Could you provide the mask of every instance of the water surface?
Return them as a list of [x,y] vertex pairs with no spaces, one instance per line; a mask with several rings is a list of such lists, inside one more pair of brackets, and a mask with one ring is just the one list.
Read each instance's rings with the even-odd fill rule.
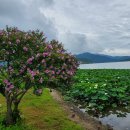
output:
[[[115,112],[114,114],[114,112],[103,117],[95,118],[99,120],[104,124],[108,124],[115,130],[130,130],[130,110],[129,110],[124,114],[123,112],[122,110],[122,114],[123,115],[123,114],[126,116],[121,116],[120,116]],[[86,64],[82,64],[78,67],[81,69],[130,69],[130,61],[126,61],[128,62],[116,62],[106,63],[102,63]],[[80,109],[84,112],[85,112],[85,109]]]
[[78,67],[81,69],[130,69],[130,61],[125,61],[127,62],[118,62],[104,63],[100,63],[86,64],[82,64]]
[[117,117],[117,115],[115,114],[111,114],[108,116],[101,118],[98,119],[104,124],[108,124],[114,128],[114,130],[130,130],[130,113],[127,113],[126,117]]
[[[101,116],[101,115],[98,117],[96,117],[94,116],[95,119],[101,121],[103,124],[108,125],[114,129],[115,130],[130,130],[130,111],[128,110],[127,112],[123,111],[123,108],[121,112],[121,109],[120,111],[116,110],[118,111],[110,111],[113,113],[109,114],[108,113],[110,112],[105,112],[105,114],[104,112],[105,116]],[[86,109],[84,108],[80,108],[80,109],[84,114],[86,111]],[[91,114],[89,113],[92,117],[93,116],[91,112]]]

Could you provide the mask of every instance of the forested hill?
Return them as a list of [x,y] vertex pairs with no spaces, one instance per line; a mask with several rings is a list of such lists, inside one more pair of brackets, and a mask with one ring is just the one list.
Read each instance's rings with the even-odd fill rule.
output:
[[130,61],[130,56],[113,56],[101,54],[95,54],[87,52],[86,53],[82,53],[82,54],[75,55],[79,61],[81,61],[83,63],[98,63],[113,62],[126,61]]

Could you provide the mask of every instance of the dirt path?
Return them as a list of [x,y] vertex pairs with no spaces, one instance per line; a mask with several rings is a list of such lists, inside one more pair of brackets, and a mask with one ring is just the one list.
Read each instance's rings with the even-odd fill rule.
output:
[[64,101],[62,96],[59,92],[55,90],[50,90],[52,91],[51,94],[55,100],[59,103],[67,114],[69,118],[70,119],[75,122],[83,126],[85,126],[83,127],[87,130],[113,130],[107,126],[102,125],[101,122],[98,121],[89,116],[90,115],[85,114],[78,109],[80,108],[78,108],[74,105],[70,103],[68,103]]

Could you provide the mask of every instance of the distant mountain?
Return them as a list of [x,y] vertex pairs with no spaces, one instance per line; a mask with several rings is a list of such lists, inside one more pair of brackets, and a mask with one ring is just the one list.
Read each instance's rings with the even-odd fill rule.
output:
[[113,62],[126,61],[130,61],[130,56],[112,56],[101,54],[95,54],[87,52],[85,53],[75,55],[80,62],[81,60],[81,63],[98,63]]

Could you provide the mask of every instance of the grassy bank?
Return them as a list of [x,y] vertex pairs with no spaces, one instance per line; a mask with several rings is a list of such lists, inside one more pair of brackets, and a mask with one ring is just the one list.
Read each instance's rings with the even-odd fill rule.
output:
[[[42,95],[43,96],[36,96],[32,94],[32,91],[28,92],[25,96],[21,103],[20,107],[19,107],[21,112],[22,118],[22,123],[15,124],[17,125],[9,128],[4,128],[0,123],[0,130],[83,130],[83,128],[75,123],[69,120],[67,116],[59,105],[52,97],[48,89],[45,89]],[[5,103],[5,99],[0,94],[0,122],[2,121],[5,116],[6,107]]]

